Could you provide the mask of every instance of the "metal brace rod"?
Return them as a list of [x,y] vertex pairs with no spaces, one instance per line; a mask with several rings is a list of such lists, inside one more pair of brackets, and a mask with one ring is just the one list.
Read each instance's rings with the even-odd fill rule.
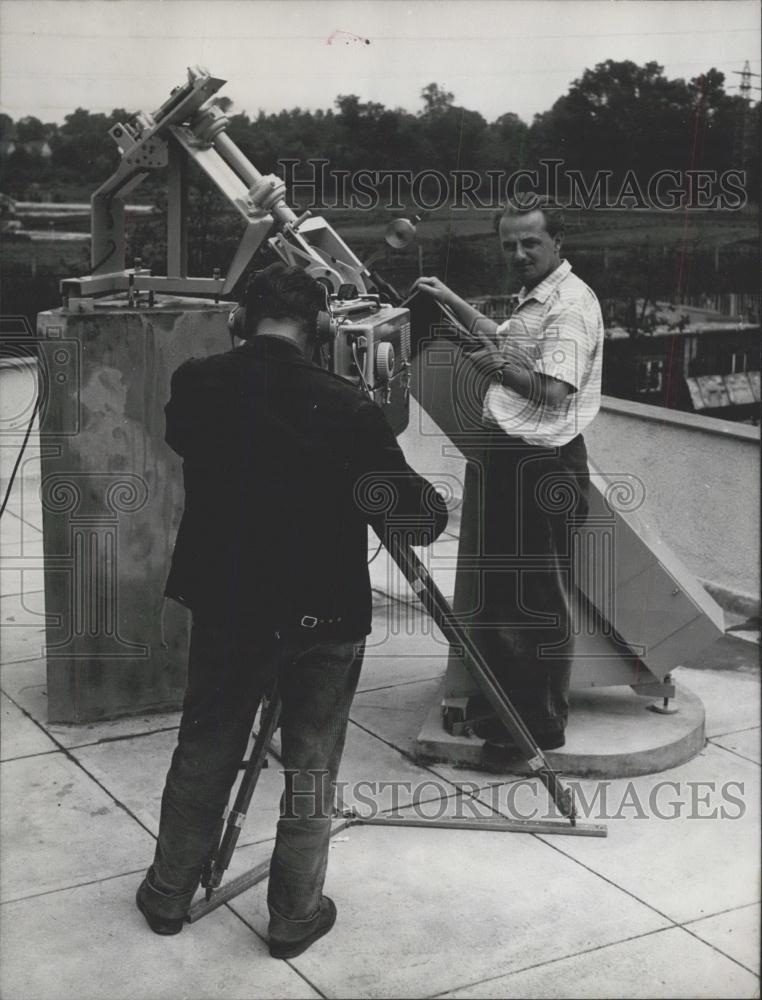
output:
[[462,646],[468,655],[469,668],[500,720],[504,724],[521,754],[546,787],[550,796],[561,814],[567,818],[572,826],[577,822],[572,790],[565,787],[501,687],[489,665],[469,634],[459,621],[420,560],[410,547],[393,534],[385,544],[424,607],[441,630],[450,644]]
[[444,829],[471,830],[486,832],[511,832],[541,834],[559,834],[592,837],[607,837],[607,827],[603,824],[576,823],[572,825],[567,822],[556,820],[510,820],[499,816],[478,818],[456,817],[430,817],[399,813],[401,814],[384,814],[368,817],[357,816],[350,818],[348,825],[407,827],[432,827]]
[[[573,825],[557,820],[510,820],[499,817],[470,818],[460,817],[426,817],[402,814],[386,814],[364,817],[350,811],[345,811],[343,821],[336,824],[331,831],[331,838],[353,826],[372,826],[430,828],[492,832],[507,832],[550,835],[557,834],[585,837],[607,837],[606,824],[578,823]],[[269,873],[270,863],[268,859],[227,882],[207,898],[201,899],[190,909],[187,919],[190,924],[194,922],[266,879]]]

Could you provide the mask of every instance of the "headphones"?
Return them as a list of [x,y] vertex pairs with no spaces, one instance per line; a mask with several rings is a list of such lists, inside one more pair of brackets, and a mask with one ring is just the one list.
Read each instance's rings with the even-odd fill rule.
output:
[[321,310],[317,313],[315,330],[317,340],[316,345],[317,349],[325,344],[332,343],[335,338],[338,331],[338,325],[330,310],[330,290],[327,284],[322,281],[317,282],[324,290],[325,310]]
[[[330,311],[329,288],[320,282],[325,292],[325,310],[321,310],[317,313],[315,329],[316,335],[316,347],[333,342],[338,331],[338,325]],[[245,339],[246,323],[246,307],[242,301],[234,304],[228,316],[227,325],[231,338]]]
[[236,337],[240,339],[244,339],[246,318],[246,310],[243,303],[235,303],[228,316],[227,321],[227,326],[231,339]]

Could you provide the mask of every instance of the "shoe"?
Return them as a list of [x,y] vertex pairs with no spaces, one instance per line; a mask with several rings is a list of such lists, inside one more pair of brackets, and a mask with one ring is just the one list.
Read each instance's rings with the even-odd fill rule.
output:
[[[533,734],[533,738],[538,746],[541,750],[552,750],[559,749],[565,745],[565,734],[562,732],[555,732],[544,735]],[[520,753],[519,749],[510,737],[505,738],[491,739],[485,739],[485,747],[489,746],[493,748],[497,748],[515,755]]]
[[313,931],[301,939],[290,942],[275,940],[271,938],[269,942],[269,952],[272,957],[280,959],[294,958],[306,951],[313,943],[330,931],[336,921],[337,911],[334,902],[328,896],[322,896],[317,923]]
[[543,750],[553,750],[562,748],[565,744],[565,734],[562,732],[556,732],[542,737],[537,737],[537,745]]
[[[472,727],[473,734],[488,743],[508,749],[517,750],[516,745],[499,720],[491,721],[487,724],[477,724]],[[563,731],[555,730],[544,734],[538,733],[531,733],[532,737],[538,746],[543,750],[554,750],[565,746],[565,736]]]
[[[466,707],[467,721],[474,735],[489,744],[517,753],[518,749],[503,723],[496,717],[483,697],[478,695],[470,697]],[[545,733],[533,731],[530,726],[530,731],[535,742],[543,750],[554,750],[565,746],[565,737],[563,729],[555,728],[550,729]]]
[[136,895],[136,905],[145,918],[150,928],[154,933],[165,936],[178,934],[183,928],[186,918],[171,918],[158,916],[150,911],[145,900],[145,893],[149,886],[145,878],[138,888]]

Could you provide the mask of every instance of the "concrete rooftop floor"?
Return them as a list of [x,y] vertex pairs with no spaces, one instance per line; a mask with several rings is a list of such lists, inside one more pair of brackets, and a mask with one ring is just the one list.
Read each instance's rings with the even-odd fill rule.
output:
[[[729,635],[698,661],[677,670],[674,678],[704,699],[708,743],[696,758],[668,772],[608,784],[608,839],[439,829],[349,828],[332,842],[326,890],[339,907],[336,928],[295,961],[273,961],[266,950],[265,882],[169,939],[152,935],[134,905],[134,891],[153,853],[161,791],[178,724],[178,714],[154,715],[76,727],[46,723],[42,540],[33,438],[2,522],[0,794],[0,995],[6,1000],[130,1000],[305,997],[749,997],[759,996],[760,685],[755,644]],[[398,809],[446,813],[482,802],[485,812],[507,812],[511,794],[521,813],[546,804],[545,792],[523,779],[414,763],[410,752],[444,670],[445,654],[424,617],[379,599],[341,771],[344,801],[362,807],[370,781],[400,782]],[[276,759],[262,776],[230,874],[266,859],[272,847],[280,785]],[[5,481],[20,441],[13,435],[0,442]],[[389,787],[376,797],[381,810],[394,808]],[[589,800],[597,786],[587,780],[579,785]],[[670,814],[674,802],[684,803],[678,818],[658,818]],[[728,817],[707,815],[725,805]],[[381,562],[374,578],[383,586]]]

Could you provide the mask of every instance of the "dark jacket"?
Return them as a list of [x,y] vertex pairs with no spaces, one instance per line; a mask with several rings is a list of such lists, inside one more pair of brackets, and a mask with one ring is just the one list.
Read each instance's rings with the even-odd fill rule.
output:
[[379,408],[350,383],[306,361],[295,344],[278,337],[259,337],[228,353],[186,361],[172,376],[171,398],[166,407],[166,441],[184,460],[185,504],[165,593],[191,608],[197,616],[268,633],[296,629],[304,616],[333,621],[331,633],[349,637],[367,634],[371,627],[371,594],[367,561],[367,524],[380,533],[399,527],[414,544],[428,544],[443,531],[448,517],[442,496],[411,469]]

